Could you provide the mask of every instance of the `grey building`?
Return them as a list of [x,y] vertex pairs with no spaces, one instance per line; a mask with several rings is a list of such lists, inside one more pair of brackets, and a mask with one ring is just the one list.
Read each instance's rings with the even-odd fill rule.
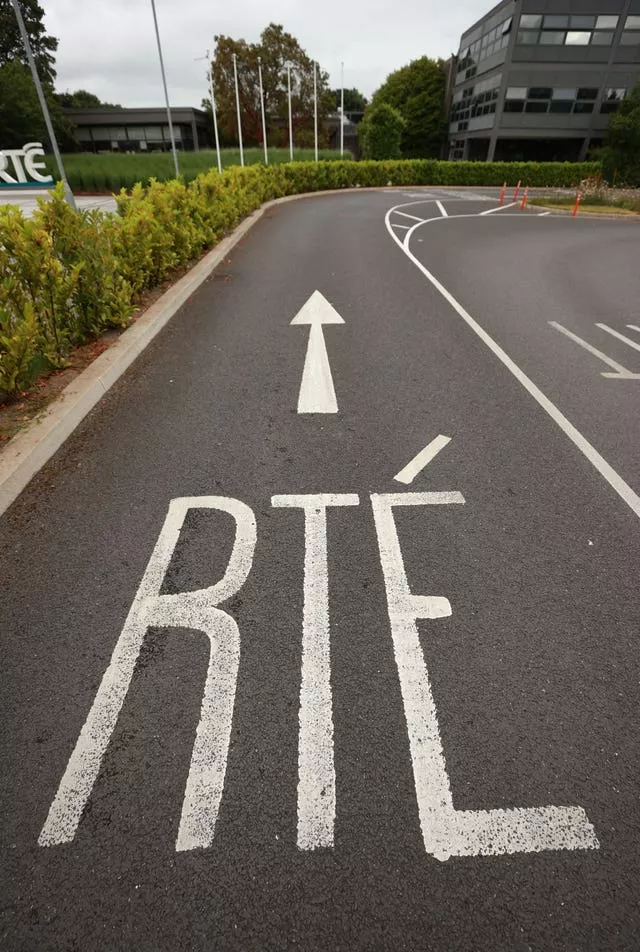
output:
[[454,159],[523,160],[576,160],[586,158],[591,148],[602,144],[611,113],[640,79],[640,0],[504,0],[464,33],[450,83],[449,158]]
[[[63,108],[62,112],[74,126],[74,137],[83,151],[168,151],[171,146],[166,110],[162,108],[102,108]],[[197,151],[202,147],[209,148],[212,144],[211,124],[205,112],[194,108],[174,108],[170,111],[177,148],[189,151]]]

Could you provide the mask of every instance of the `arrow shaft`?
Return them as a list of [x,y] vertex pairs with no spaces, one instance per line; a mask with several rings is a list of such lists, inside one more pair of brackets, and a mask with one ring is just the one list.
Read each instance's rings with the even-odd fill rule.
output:
[[338,407],[323,332],[322,325],[318,324],[311,325],[298,402],[297,413],[338,413]]

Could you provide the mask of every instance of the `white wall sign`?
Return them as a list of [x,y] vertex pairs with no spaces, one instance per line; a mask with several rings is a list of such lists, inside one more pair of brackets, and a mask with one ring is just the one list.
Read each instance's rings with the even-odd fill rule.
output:
[[45,155],[42,143],[36,142],[28,142],[20,149],[0,150],[0,185],[26,185],[36,183],[46,185],[54,185],[53,179],[46,171],[46,167],[43,160]]

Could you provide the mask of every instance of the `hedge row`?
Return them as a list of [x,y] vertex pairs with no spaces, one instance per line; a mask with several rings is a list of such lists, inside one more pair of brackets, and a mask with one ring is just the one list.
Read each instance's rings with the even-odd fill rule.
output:
[[256,166],[204,173],[188,184],[178,180],[135,186],[129,194],[123,190],[117,198],[117,215],[91,211],[73,212],[63,199],[61,185],[56,188],[50,201],[42,202],[32,219],[25,219],[18,206],[0,207],[0,401],[19,394],[36,376],[64,366],[71,348],[111,327],[126,327],[142,293],[166,280],[178,267],[194,259],[217,242],[241,220],[266,201],[280,196],[337,188],[396,185],[489,185],[515,184],[519,179],[530,185],[569,186],[598,171],[597,164],[453,163],[424,160],[379,162],[338,161],[293,163],[271,167]]

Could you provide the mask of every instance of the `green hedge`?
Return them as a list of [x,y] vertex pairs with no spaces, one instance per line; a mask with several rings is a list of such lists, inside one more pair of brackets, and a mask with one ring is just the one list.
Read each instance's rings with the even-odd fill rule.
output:
[[162,283],[180,266],[198,257],[265,201],[285,195],[332,189],[373,186],[452,185],[500,186],[503,182],[545,186],[571,186],[600,170],[594,163],[572,164],[509,163],[451,163],[428,160],[298,163],[271,166],[233,167],[220,174],[212,170],[187,184],[179,180],[134,187],[130,193],[120,192],[117,215],[91,211],[73,212],[64,200],[61,185],[56,188],[50,201],[42,202],[32,219],[25,219],[18,206],[0,206],[0,400],[14,397],[38,375],[63,366],[72,348],[111,327],[126,327],[141,293]]

